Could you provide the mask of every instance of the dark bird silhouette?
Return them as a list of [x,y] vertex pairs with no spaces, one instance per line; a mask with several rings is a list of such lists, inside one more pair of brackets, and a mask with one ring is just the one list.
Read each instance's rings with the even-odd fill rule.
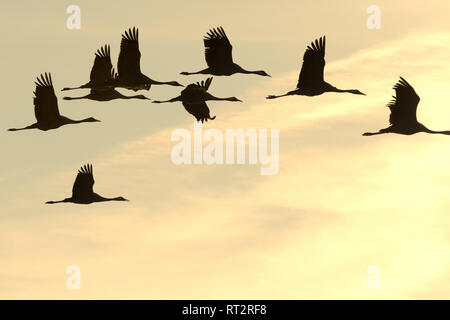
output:
[[210,30],[204,38],[205,53],[205,57],[208,67],[206,69],[196,72],[181,72],[182,75],[204,74],[208,74],[220,76],[229,76],[236,73],[251,74],[256,74],[262,76],[270,76],[264,71],[249,71],[244,69],[237,64],[233,62],[232,55],[232,46],[222,27]]
[[93,175],[93,170],[92,165],[89,164],[82,166],[79,170],[72,189],[72,197],[59,201],[49,201],[45,204],[53,204],[58,203],[69,202],[81,204],[89,204],[94,202],[117,201],[129,201],[122,197],[109,198],[105,198],[99,195],[93,191],[94,180]]
[[270,95],[265,98],[272,99],[290,95],[296,95],[315,96],[320,95],[326,92],[345,92],[362,95],[366,95],[365,94],[355,89],[349,89],[345,90],[339,89],[324,81],[325,53],[325,36],[312,42],[305,52],[303,58],[303,64],[300,73],[296,89],[285,94],[277,96],[275,95]]
[[450,131],[434,131],[427,128],[424,125],[417,121],[416,112],[420,99],[419,97],[413,88],[404,78],[400,77],[400,80],[395,84],[393,88],[396,92],[396,96],[393,96],[393,100],[390,101],[387,106],[389,107],[390,111],[389,121],[391,126],[373,133],[367,132],[362,135],[365,136],[369,136],[387,133],[394,133],[406,135],[411,135],[420,132],[435,134],[441,134],[450,135]]
[[71,124],[75,124],[85,122],[98,122],[100,121],[92,117],[81,120],[73,120],[60,115],[57,102],[57,98],[54,91],[51,75],[50,73],[41,74],[41,78],[37,78],[35,93],[34,91],[35,96],[33,100],[34,104],[35,115],[37,122],[29,126],[22,128],[12,128],[7,131],[14,131],[30,129],[39,129],[45,131],[58,128],[64,125]]
[[213,100],[218,101],[230,101],[237,102],[235,101],[243,102],[235,97],[223,98],[219,98],[214,96],[207,92],[211,83],[213,78],[211,77],[205,81],[189,84],[186,88],[182,90],[180,96],[171,99],[166,101],[153,101],[153,103],[163,103],[181,101],[183,105],[187,112],[193,115],[197,120],[202,122],[210,120],[214,120],[216,117],[210,117],[210,111],[205,101]]
[[161,85],[184,86],[175,81],[161,82],[153,80],[141,73],[140,62],[141,54],[139,50],[138,33],[138,29],[134,27],[131,30],[131,28],[122,35],[121,46],[117,65],[118,73],[116,78],[111,81],[107,82],[107,84],[113,87],[121,87],[136,91],[142,89],[150,90],[151,85]]
[[96,51],[93,66],[90,73],[90,81],[87,83],[78,87],[72,88],[63,88],[61,91],[84,88],[90,88],[90,93],[87,95],[79,97],[64,97],[65,100],[88,99],[98,101],[108,101],[116,99],[140,99],[151,100],[143,95],[126,96],[111,87],[107,87],[105,83],[111,82],[115,79],[117,75],[114,70],[111,62],[110,53],[110,45],[105,45]]

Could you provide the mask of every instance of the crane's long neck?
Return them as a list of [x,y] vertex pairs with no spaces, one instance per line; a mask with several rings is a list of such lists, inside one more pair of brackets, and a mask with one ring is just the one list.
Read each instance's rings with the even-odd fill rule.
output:
[[89,93],[88,95],[77,97],[63,97],[63,100],[74,100],[85,99],[89,99],[90,95]]
[[279,95],[270,95],[265,98],[267,99],[273,99],[287,96],[297,94],[298,92],[298,90],[292,90],[294,91],[290,91],[285,94]]
[[67,198],[62,200],[56,201],[47,201],[46,204],[53,204],[60,203],[71,202],[72,198]]
[[392,127],[386,127],[388,128],[381,129],[377,132],[367,132],[362,135],[364,136],[370,136],[382,134],[388,133],[393,131]]
[[353,93],[351,92],[355,90],[351,89],[341,89],[333,87],[333,89],[329,90],[333,92],[346,93]]
[[365,136],[370,136],[382,134],[386,133],[388,132],[384,132],[378,131],[380,132],[367,132],[362,135]]
[[170,103],[168,102],[172,103],[170,102],[182,101],[181,98],[181,96],[180,96],[173,98],[169,100],[162,101],[156,100],[153,101],[153,103]]
[[90,121],[87,117],[86,119],[78,120],[72,120],[71,118],[69,123],[74,124],[82,123],[86,122],[90,122]]
[[204,74],[211,74],[209,68],[208,68],[195,72],[182,72],[179,74],[183,75],[187,75]]
[[29,126],[21,128],[11,128],[7,130],[9,131],[17,131],[30,129],[34,129],[38,127],[37,125],[39,124],[36,123],[34,124],[33,124]]
[[241,73],[248,74],[258,74],[262,71],[252,71],[243,69],[242,68]]
[[65,91],[79,89],[87,88],[89,87],[85,84],[83,85],[82,85],[78,87],[66,87],[61,90],[61,91]]
[[326,88],[325,92],[334,92],[345,93],[349,93],[361,95],[365,95],[365,94],[356,89],[340,89],[333,86],[325,82]]
[[262,76],[266,76],[270,77],[270,75],[265,72],[266,71],[260,70],[255,70],[255,71],[243,69],[243,68],[236,64],[234,64],[234,71],[237,73],[250,74],[254,74]]
[[143,81],[147,84],[152,85],[165,85],[178,86],[182,86],[182,85],[175,81],[171,81],[165,82],[158,81],[151,79],[148,77],[144,75],[141,76],[141,77]]
[[99,202],[116,201],[129,201],[124,198],[119,196],[119,197],[108,198],[104,197],[101,196],[95,193],[95,202]]
[[427,130],[424,131],[431,134],[439,134],[450,135],[450,131],[436,131],[427,129]]
[[228,97],[224,98],[216,97],[211,95],[208,100],[217,101],[233,101],[231,102],[242,101],[240,100],[235,97]]
[[123,201],[121,197],[116,197],[112,198],[104,198],[103,202],[104,201]]
[[250,70],[243,69],[242,67],[238,66],[237,70],[239,73],[246,74],[255,74],[260,75],[265,72],[261,70],[250,71]]
[[62,116],[60,117],[60,121],[62,125],[71,124],[77,124],[87,122],[98,122],[100,121],[93,118],[88,118],[80,120],[75,120]]
[[161,81],[151,80],[151,85],[174,85],[175,81],[166,81],[168,82]]

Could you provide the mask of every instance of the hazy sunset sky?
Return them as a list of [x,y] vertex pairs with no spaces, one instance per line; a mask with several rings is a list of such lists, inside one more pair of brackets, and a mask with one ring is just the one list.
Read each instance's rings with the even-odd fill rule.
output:
[[[32,3],[9,0],[2,4],[2,102],[0,118],[2,153],[0,171],[0,298],[55,298],[196,299],[405,298],[450,298],[450,136],[420,134],[404,136],[390,134],[362,138],[361,133],[388,127],[389,109],[385,106],[395,92],[392,87],[402,75],[421,97],[417,119],[433,130],[450,130],[450,5],[448,1],[177,1],[146,1],[113,2],[101,1],[49,1]],[[250,70],[266,70],[273,78],[246,75],[214,78],[209,91],[216,96],[238,96],[244,103],[208,102],[215,120],[205,123],[203,129],[278,129],[280,138],[279,173],[271,176],[260,176],[260,165],[176,165],[171,162],[172,132],[180,127],[193,131],[194,118],[178,103],[157,105],[147,101],[64,101],[61,97],[86,95],[87,91],[60,92],[61,88],[87,83],[95,52],[102,44],[111,44],[112,65],[116,65],[122,32],[133,25],[139,28],[141,71],[157,81],[178,81],[186,86],[207,76],[181,76],[180,71],[198,71],[206,67],[202,38],[211,27],[223,26],[233,46],[233,61]],[[325,80],[342,89],[360,89],[368,96],[329,93],[316,97],[295,96],[266,101],[267,94],[280,94],[295,88],[304,51],[311,41],[326,34]],[[42,72],[51,72],[61,114],[76,119],[93,116],[103,122],[66,126],[46,132],[35,130],[7,132],[7,128],[27,126],[35,122],[32,99],[35,79]],[[107,197],[124,196],[131,202],[111,202],[88,205],[64,204],[46,206],[45,201],[69,198],[78,167],[88,162],[94,165],[95,191]],[[148,91],[138,91],[156,101],[178,96],[178,87],[154,86]],[[81,290],[66,289],[66,267],[77,264],[81,269]],[[73,3],[81,7],[81,30],[68,30],[66,8]],[[381,30],[366,29],[367,7],[376,3],[381,9]],[[367,289],[367,267],[374,265],[381,269],[381,289]],[[118,89],[126,95],[135,92]]]

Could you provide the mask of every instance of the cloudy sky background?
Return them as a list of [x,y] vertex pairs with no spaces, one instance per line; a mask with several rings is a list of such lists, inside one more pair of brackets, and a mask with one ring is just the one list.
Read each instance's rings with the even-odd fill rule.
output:
[[[387,127],[388,111],[385,105],[393,94],[392,87],[400,75],[408,79],[421,97],[417,116],[429,129],[450,130],[450,87],[448,2],[440,1],[377,2],[381,9],[382,29],[369,31],[366,27],[368,1],[317,1],[313,2],[229,1],[225,4],[204,1],[135,2],[124,4],[81,1],[82,29],[73,31],[66,29],[66,6],[76,3],[60,1],[30,4],[6,1],[2,17],[4,56],[2,62],[3,105],[0,116],[2,155],[0,171],[0,298],[448,298],[450,293],[449,185],[450,137],[433,135],[361,137],[361,133]],[[276,176],[260,176],[260,165],[175,166],[170,159],[172,131],[180,127],[193,131],[193,119],[180,104],[155,105],[145,101],[115,101],[106,103],[62,100],[61,88],[87,82],[95,50],[105,43],[111,44],[112,58],[116,63],[122,31],[131,26],[139,27],[142,72],[159,81],[176,80],[186,84],[206,77],[180,77],[179,71],[195,71],[204,68],[202,37],[209,28],[223,25],[233,45],[234,60],[247,69],[265,69],[273,78],[244,75],[214,78],[210,91],[217,96],[239,96],[245,103],[210,102],[209,107],[217,119],[204,125],[204,129],[280,129],[280,170]],[[270,101],[263,99],[267,94],[282,93],[295,87],[304,50],[311,41],[325,33],[327,38],[325,79],[339,88],[358,88],[368,96],[331,93],[312,98],[299,96]],[[93,116],[103,122],[75,125],[47,132],[35,131],[9,132],[5,129],[34,123],[32,95],[36,75],[50,70],[62,114],[75,119]],[[95,190],[106,197],[124,195],[130,203],[103,203],[86,206],[67,204],[48,206],[43,202],[69,197],[77,169],[86,162],[94,163]],[[65,269],[70,265],[79,265],[82,273],[82,290],[67,290]],[[381,289],[367,289],[367,266],[376,265],[381,269]],[[178,87],[154,87],[146,94],[153,99],[165,99],[178,95]],[[71,96],[84,95],[85,91],[72,91]]]

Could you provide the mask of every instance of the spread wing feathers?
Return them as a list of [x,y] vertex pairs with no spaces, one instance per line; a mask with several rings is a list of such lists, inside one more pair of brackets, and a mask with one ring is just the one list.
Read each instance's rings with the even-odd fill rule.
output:
[[140,67],[140,60],[141,54],[139,50],[138,35],[138,29],[134,27],[131,30],[131,28],[122,35],[121,46],[118,61],[118,71],[119,77],[124,78],[134,78],[138,76],[141,72]]
[[111,68],[111,73],[110,75],[111,79],[115,79],[114,80],[118,78],[118,75],[114,68]]
[[326,40],[324,36],[318,39],[317,39],[308,46],[304,54],[303,58],[303,62],[298,81],[297,88],[305,87],[316,86],[320,84],[325,80],[323,75],[325,63],[325,44]]
[[93,66],[91,70],[90,77],[91,84],[101,86],[107,81],[111,80],[111,75],[112,65],[110,55],[110,45],[105,45],[97,50]]
[[78,173],[73,186],[72,193],[72,198],[78,199],[82,199],[90,196],[93,192],[94,179],[93,176],[93,169],[91,164],[86,164],[79,169]]
[[50,73],[45,73],[37,77],[36,88],[34,92],[35,96],[33,100],[34,104],[34,108],[36,120],[41,123],[51,122],[55,120],[60,117],[60,115],[57,103],[57,98],[54,92],[51,75]]
[[201,82],[197,82],[196,85],[201,87],[205,89],[206,92],[208,90],[213,78],[211,77],[209,78],[205,79],[207,80],[202,80]]
[[204,37],[205,55],[206,62],[209,67],[221,67],[233,64],[232,55],[232,46],[226,35],[224,29],[221,27],[214,29],[210,29],[206,36]]
[[211,77],[204,80],[200,81],[202,82],[192,83],[190,84],[185,87],[182,91],[182,93],[191,95],[195,93],[203,92],[207,91],[211,83],[213,78]]
[[404,78],[400,77],[400,80],[395,84],[393,88],[396,92],[396,96],[393,96],[393,100],[390,101],[387,106],[388,106],[391,112],[389,119],[389,122],[393,125],[409,124],[417,122],[416,113],[417,107],[420,100],[419,96],[417,94],[413,88]]
[[195,117],[197,121],[201,121],[203,123],[204,121],[213,120],[215,119],[215,116],[213,117],[210,116],[210,111],[206,103],[204,102],[194,103],[190,103],[184,102],[182,103],[187,112],[191,114]]

